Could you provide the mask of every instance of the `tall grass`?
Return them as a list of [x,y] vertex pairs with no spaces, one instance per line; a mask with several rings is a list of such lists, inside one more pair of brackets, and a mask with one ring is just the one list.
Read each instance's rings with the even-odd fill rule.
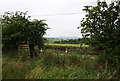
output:
[[39,53],[38,52],[38,56],[32,59],[28,60],[21,60],[19,59],[19,55],[13,54],[15,55],[10,56],[10,53],[6,54],[8,55],[3,55],[3,79],[23,79],[21,78],[30,79],[92,79],[101,78],[105,79],[112,75],[112,72],[109,71],[111,71],[115,72],[112,70],[107,70],[106,68],[106,72],[105,74],[101,73],[105,71],[100,72],[100,71],[97,67],[98,56],[94,55],[85,55],[75,54],[75,52],[68,54],[64,54],[66,53],[56,50],[43,50],[43,52]]

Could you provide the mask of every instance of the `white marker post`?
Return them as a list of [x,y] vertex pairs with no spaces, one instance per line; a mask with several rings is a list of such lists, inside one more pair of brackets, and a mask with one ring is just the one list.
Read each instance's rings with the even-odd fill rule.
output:
[[65,53],[69,52],[67,50],[67,49],[67,47]]
[[42,47],[40,51],[41,52],[43,52]]

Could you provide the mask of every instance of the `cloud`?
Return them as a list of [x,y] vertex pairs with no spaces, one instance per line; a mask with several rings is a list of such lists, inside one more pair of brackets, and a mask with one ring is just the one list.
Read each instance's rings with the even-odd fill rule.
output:
[[[32,18],[33,19],[46,19],[46,23],[52,28],[48,30],[47,31],[47,35],[45,36],[57,36],[55,37],[60,36],[81,36],[80,32],[81,31],[76,28],[80,25],[80,22],[84,16],[85,14],[86,13],[81,10],[83,9],[85,5],[96,5],[97,0],[1,0],[0,3],[1,3],[0,8],[0,14],[2,14],[6,11],[24,11],[22,12],[28,11],[28,16],[29,14]],[[111,1],[109,0],[108,0],[109,2]]]

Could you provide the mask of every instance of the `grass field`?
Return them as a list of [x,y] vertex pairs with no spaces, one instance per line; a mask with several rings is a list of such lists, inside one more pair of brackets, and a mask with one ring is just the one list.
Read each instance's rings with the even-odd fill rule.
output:
[[56,41],[62,41],[64,39],[47,39],[48,41],[48,43],[52,43]]
[[[69,46],[80,47],[80,44],[56,44],[50,43],[49,44],[45,44],[45,45],[49,45],[62,46]],[[82,47],[89,47],[89,45],[87,45],[83,44]]]
[[[48,41],[49,42],[45,43],[45,45],[49,45],[62,46],[69,46],[80,47],[80,44],[62,44],[52,43],[55,41],[60,41],[64,39],[47,39]],[[82,47],[89,47],[89,45],[87,45],[83,44]]]
[[112,76],[112,78],[115,78],[115,75],[113,74],[114,70],[112,69],[99,68],[98,65],[98,59],[99,59],[97,55],[81,55],[74,52],[69,54],[67,54],[63,51],[53,50],[44,50],[44,51],[38,54],[38,56],[33,58],[34,59],[26,60],[26,57],[23,55],[19,55],[22,56],[21,59],[20,59],[18,54],[14,52],[11,52],[3,54],[3,60],[2,58],[3,64],[3,70],[2,68],[3,79],[107,79]]

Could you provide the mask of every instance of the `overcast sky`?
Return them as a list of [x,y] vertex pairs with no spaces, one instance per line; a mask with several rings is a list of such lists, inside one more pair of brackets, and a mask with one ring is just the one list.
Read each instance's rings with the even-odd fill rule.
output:
[[[46,22],[51,29],[47,30],[47,34],[44,36],[49,37],[81,37],[80,29],[77,29],[78,26],[80,26],[80,22],[85,15],[85,12],[81,10],[87,5],[96,5],[97,0],[0,0],[0,14],[2,14],[7,11],[13,12],[16,11],[21,11],[23,12],[28,11],[28,15],[30,15],[32,19],[45,19],[46,21]],[[108,4],[111,0],[106,0]],[[100,0],[102,1],[104,0]]]

